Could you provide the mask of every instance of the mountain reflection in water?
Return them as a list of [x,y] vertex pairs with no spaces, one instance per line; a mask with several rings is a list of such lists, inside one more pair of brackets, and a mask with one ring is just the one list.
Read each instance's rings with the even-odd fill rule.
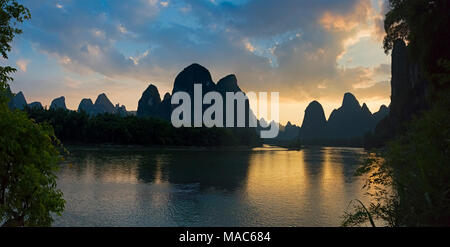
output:
[[58,185],[64,194],[64,198],[67,202],[65,211],[61,217],[56,217],[54,226],[339,226],[341,216],[351,200],[364,198],[363,179],[354,177],[354,172],[365,156],[364,149],[346,148],[324,148],[316,147],[295,151],[272,147],[264,147],[251,150],[237,149],[156,149],[134,148],[93,148],[71,147],[71,157],[60,167]]

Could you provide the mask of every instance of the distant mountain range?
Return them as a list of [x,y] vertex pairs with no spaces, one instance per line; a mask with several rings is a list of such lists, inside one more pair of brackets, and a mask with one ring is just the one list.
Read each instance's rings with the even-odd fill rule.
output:
[[[425,90],[427,83],[417,64],[408,56],[408,48],[402,40],[398,40],[393,44],[392,57],[391,103],[389,107],[381,106],[378,112],[372,114],[365,103],[361,106],[355,96],[350,93],[344,95],[342,106],[332,112],[327,121],[322,105],[316,101],[311,102],[305,110],[304,118],[301,126],[296,126],[289,122],[284,126],[280,125],[280,132],[275,141],[286,141],[299,140],[305,144],[336,145],[345,145],[357,143],[359,147],[362,143],[363,137],[368,133],[372,133],[365,137],[364,144],[367,147],[381,146],[405,128],[404,123],[409,121],[414,115],[426,106],[427,89]],[[194,83],[200,83],[203,87],[203,95],[214,90],[225,96],[226,92],[243,92],[238,85],[236,75],[229,75],[214,83],[208,70],[199,64],[192,64],[184,69],[175,79],[172,94],[166,93],[162,99],[156,86],[151,84],[143,93],[138,103],[138,112],[127,112],[125,106],[113,105],[105,94],[100,94],[94,104],[91,99],[84,99],[79,103],[78,111],[83,111],[92,116],[103,113],[126,115],[136,115],[140,117],[152,117],[170,120],[171,113],[175,106],[171,105],[171,98],[174,92],[185,91],[193,96]],[[24,109],[26,105],[31,108],[43,109],[41,102],[33,102],[28,105],[23,92],[13,94],[8,87],[6,94],[10,99],[9,107],[13,109]],[[52,100],[50,109],[67,109],[64,96]],[[246,104],[246,113],[251,110]],[[266,122],[262,118],[259,122]]]
[[27,102],[23,93],[21,92],[18,93],[14,95],[8,87],[7,90],[7,95],[10,99],[8,106],[12,109],[18,109],[22,110],[27,106],[31,108],[37,108],[41,109],[43,108],[41,103],[39,102],[33,102],[29,104],[27,104]]
[[309,104],[305,111],[304,118],[301,126],[292,125],[289,121],[286,126],[280,126],[280,133],[276,141],[281,142],[292,141],[296,139],[300,139],[300,143],[305,144],[330,145],[361,146],[363,142],[364,135],[373,131],[375,127],[382,119],[388,115],[389,109],[383,104],[377,113],[372,114],[365,103],[361,106],[355,96],[350,93],[345,93],[341,107],[332,111],[327,121],[322,105],[318,101],[314,101]]
[[[97,98],[94,105],[91,99],[83,99],[80,103],[78,109],[79,113],[82,111],[92,116],[99,114],[106,113],[114,114],[127,115],[128,113],[126,110],[125,106],[113,105],[106,95],[107,94],[101,93]],[[33,102],[28,105],[23,93],[21,92],[14,95],[11,92],[10,97],[9,107],[12,109],[19,109],[23,110],[27,106],[31,108],[35,108],[42,109],[44,108],[40,102]],[[52,100],[51,104],[49,109],[53,110],[62,109],[67,110],[64,96],[61,96]]]
[[127,115],[126,107],[124,105],[120,106],[119,104],[113,105],[106,95],[106,94],[103,93],[99,95],[98,96],[95,102],[96,103],[92,103],[92,100],[88,98],[82,99],[82,100],[79,105],[78,110],[80,112],[84,112],[90,115],[94,116],[100,114],[108,113],[113,114],[117,114],[125,116]]
[[[280,126],[280,133],[276,140],[287,141],[299,139],[304,143],[326,144],[331,140],[361,138],[368,132],[373,131],[378,122],[388,114],[389,110],[384,104],[377,113],[372,114],[365,103],[361,106],[355,96],[350,93],[345,93],[341,108],[333,110],[327,122],[321,103],[315,101],[311,102],[306,109],[301,127],[289,123],[285,126]],[[204,67],[198,64],[192,64],[179,73],[175,79],[172,94],[166,93],[162,99],[156,86],[151,83],[139,99],[137,112],[127,112],[126,107],[118,104],[114,105],[104,93],[100,94],[94,103],[88,98],[82,99],[78,108],[78,112],[84,112],[91,116],[105,113],[125,115],[135,114],[139,117],[149,117],[158,118],[170,121],[172,110],[178,106],[171,104],[171,99],[173,94],[180,91],[187,92],[193,99],[194,93],[194,84],[202,84],[202,95],[214,91],[220,93],[224,100],[223,105],[225,114],[227,92],[243,92],[239,86],[236,76],[232,74],[220,79],[216,84],[212,79],[210,72]],[[26,105],[42,109],[42,104],[38,102],[27,104],[25,97],[21,91],[15,95],[11,96],[10,107],[14,108],[23,109]],[[64,96],[52,100],[50,109],[67,109]],[[249,127],[249,114],[250,108],[247,100],[245,107],[246,126]],[[237,120],[235,110],[235,127]],[[224,116],[224,127],[226,122],[226,116]],[[266,122],[262,118],[259,122]],[[209,106],[204,106],[204,111]],[[235,109],[238,107],[235,102]]]
[[67,109],[65,102],[65,97],[63,96],[60,97],[55,99],[51,102],[50,108],[51,110],[62,109]]

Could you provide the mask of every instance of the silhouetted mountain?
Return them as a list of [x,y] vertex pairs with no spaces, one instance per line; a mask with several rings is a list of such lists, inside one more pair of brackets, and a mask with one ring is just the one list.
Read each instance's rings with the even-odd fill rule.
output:
[[242,92],[237,83],[237,79],[235,75],[233,74],[232,74],[225,77],[218,81],[216,88],[216,91],[220,92],[222,94],[226,94],[226,92]]
[[[339,109],[335,109],[330,115],[327,122],[322,105],[316,101],[311,102],[308,106],[305,111],[303,122],[299,132],[299,137],[302,144],[340,146],[363,146],[363,138],[365,134],[372,131],[378,122],[386,116],[389,110],[385,105],[381,106],[379,111],[373,114],[371,112],[365,103],[361,107],[355,96],[350,93],[345,93],[342,105]],[[285,138],[281,136],[277,139]]]
[[334,109],[329,118],[327,125],[327,133],[328,137],[333,138],[345,138],[362,137],[367,132],[371,130],[373,125],[373,117],[369,110],[365,104],[362,108],[358,101],[353,94],[349,93],[345,93],[342,105],[339,109]]
[[202,84],[202,88],[203,94],[215,90],[215,85],[212,79],[210,72],[204,67],[198,64],[192,64],[184,69],[183,71],[178,74],[175,80],[174,85],[172,92],[172,95],[177,92],[181,91],[189,93],[193,99],[194,84]]
[[83,111],[89,115],[94,116],[101,114],[107,113],[112,114],[118,114],[124,116],[128,114],[125,107],[118,104],[117,103],[115,107],[112,103],[104,93],[101,93],[97,98],[95,102],[95,104],[93,104],[91,99],[86,98],[81,101],[78,108],[78,112],[79,112]]
[[142,117],[161,117],[160,115],[160,111],[161,99],[157,87],[152,84],[150,84],[146,90],[143,93],[138,103],[138,105],[137,116]]
[[426,99],[427,95],[427,81],[421,71],[417,62],[410,58],[408,48],[403,40],[396,40],[393,47],[391,69],[392,74],[391,85],[391,103],[389,107],[389,114],[378,123],[373,134],[366,139],[366,147],[373,147],[382,146],[386,142],[405,130],[405,124],[410,121],[413,116],[427,107]]
[[52,110],[59,109],[67,109],[65,102],[65,98],[66,97],[62,96],[61,97],[54,99],[51,103],[50,109]]
[[171,117],[172,107],[171,101],[171,97],[170,93],[166,93],[160,105],[159,110],[160,117],[163,119],[170,121]]
[[171,118],[172,106],[171,101],[171,97],[170,93],[166,93],[162,101],[161,100],[157,87],[152,84],[144,91],[138,103],[138,107],[137,116],[142,117],[150,117],[163,119],[169,122]]
[[43,107],[41,103],[39,102],[33,102],[29,104],[28,105],[29,108],[43,109]]
[[[189,94],[191,98],[191,122],[194,126],[195,113],[194,108],[194,84],[202,84],[202,96],[211,91],[215,90],[215,84],[212,79],[210,72],[204,67],[198,64],[192,64],[184,69],[179,73],[175,79],[172,94],[179,92],[185,92]],[[207,108],[207,106],[202,105],[202,114]],[[174,109],[179,105],[174,104],[172,109]]]
[[[28,108],[28,112],[32,118],[50,122],[54,127],[57,137],[64,141],[78,141],[90,143],[107,143],[153,145],[200,146],[228,146],[233,145],[254,147],[262,144],[255,128],[232,128],[228,129],[218,128],[176,128],[169,122],[150,117],[155,117],[170,120],[173,107],[171,101],[172,96],[167,92],[161,102],[159,91],[154,85],[150,85],[143,93],[138,105],[137,117],[131,116],[124,118],[117,115],[105,115],[101,114],[94,117],[86,118],[84,114],[67,111],[56,111],[49,114],[45,111],[34,111]],[[216,90],[209,71],[197,64],[193,64],[182,71],[175,80],[173,92],[177,93],[181,91],[191,94],[191,100],[194,104],[194,84],[203,84],[203,94]],[[86,109],[93,115],[107,112],[120,113],[126,111],[125,107],[113,106],[105,94],[100,94],[94,105],[90,99],[84,99],[79,106],[80,111]],[[233,91],[239,88],[236,81],[231,76],[222,80],[224,94],[231,85]],[[55,100],[51,105],[55,107],[64,103],[64,98]],[[77,121],[77,125],[73,126],[73,121]]]
[[367,118],[369,119],[373,117],[371,112],[367,106],[366,103],[363,103],[363,106],[361,108],[362,112],[366,117]]
[[6,90],[6,98],[7,96],[10,100],[8,104],[8,107],[11,109],[18,109],[22,110],[27,106],[31,108],[43,109],[43,107],[41,103],[39,102],[33,102],[29,104],[27,104],[27,102],[23,93],[21,92],[18,93],[14,95],[11,91],[9,87]]
[[[184,69],[177,76],[174,82],[172,93],[185,92],[191,96],[191,108],[192,122],[193,124],[194,112],[194,84],[202,84],[202,91],[203,97],[207,92],[215,91],[221,94],[223,98],[223,111],[224,115],[223,119],[225,127],[226,121],[226,92],[242,92],[238,85],[236,75],[229,75],[221,79],[216,85],[212,79],[210,72],[204,67],[198,64],[192,64]],[[143,93],[138,105],[137,117],[154,117],[164,119],[170,122],[172,110],[178,106],[171,104],[171,95],[166,93],[163,100],[161,101],[160,95],[156,86],[150,85]],[[248,100],[246,101],[245,112],[246,126],[248,126],[248,117],[249,105]],[[237,105],[235,102],[235,126],[237,126]],[[203,112],[210,106],[207,105],[203,105]]]
[[326,129],[327,123],[322,105],[316,101],[312,101],[308,106],[305,111],[304,117],[301,129],[301,136],[300,134],[301,139],[314,139],[321,138],[325,137],[326,133]]
[[341,108],[350,110],[354,110],[355,111],[360,109],[361,107],[358,100],[356,98],[353,94],[349,93],[345,93],[344,96],[342,106]]
[[111,101],[110,101],[106,95],[107,94],[101,93],[97,98],[94,104],[95,108],[94,109],[95,114],[109,113],[113,114],[116,113],[116,110],[114,106]]
[[23,93],[20,90],[20,92],[16,94],[10,98],[10,101],[8,105],[9,105],[10,109],[18,109],[23,110],[27,104],[26,100]]
[[94,105],[91,99],[85,98],[84,100],[83,98],[79,105],[78,110],[78,112],[84,111],[85,113],[90,114],[94,111]]
[[373,118],[374,118],[375,125],[377,124],[389,114],[389,108],[384,105],[382,105],[379,110],[379,111],[373,114]]
[[[224,100],[223,103],[223,111],[224,115],[223,118],[224,122],[224,126],[226,126],[227,117],[226,116],[227,97],[226,96],[227,92],[231,92],[236,93],[241,92],[245,94],[240,88],[238,85],[237,79],[235,75],[231,74],[219,80],[215,88],[215,91],[219,92],[222,96]],[[244,111],[245,117],[245,126],[249,126],[249,114],[250,108],[248,100],[246,100],[245,105]],[[234,104],[234,126],[238,126],[238,106],[236,102]],[[253,118],[256,119],[256,116]],[[254,116],[253,112],[252,115]]]
[[280,126],[280,131],[278,136],[277,139],[283,141],[288,141],[293,140],[298,138],[300,133],[301,128],[298,126],[294,124],[294,126],[291,122],[287,121],[289,122],[285,125],[287,126]]
[[115,113],[121,116],[127,116],[128,114],[128,113],[125,106],[123,105],[116,104],[115,109]]

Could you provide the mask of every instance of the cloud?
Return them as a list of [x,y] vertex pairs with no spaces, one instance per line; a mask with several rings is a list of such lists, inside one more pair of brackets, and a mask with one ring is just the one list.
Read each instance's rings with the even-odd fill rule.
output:
[[122,25],[118,25],[118,27],[117,27],[120,33],[125,34],[128,32],[126,28]]
[[[98,1],[84,0],[55,2],[51,1],[41,2],[25,0],[24,4],[30,8],[33,18],[24,28],[24,39],[30,41],[38,52],[56,61],[62,69],[61,81],[68,81],[66,73],[78,75],[76,81],[96,81],[104,79],[111,83],[123,83],[122,88],[137,87],[135,83],[140,81],[144,87],[150,81],[162,88],[169,90],[177,73],[190,64],[195,62],[205,65],[212,73],[216,81],[227,74],[234,73],[238,76],[240,87],[248,91],[278,91],[282,100],[298,102],[319,99],[340,101],[344,92],[353,91],[363,97],[389,98],[389,85],[381,82],[389,80],[390,67],[385,60],[373,61],[369,64],[357,64],[362,55],[358,53],[349,53],[349,49],[362,42],[367,37],[378,39],[381,34],[380,25],[386,6],[383,0],[320,0],[316,1],[296,0],[275,1],[271,0],[224,1],[182,0],[160,1],[156,0],[112,1]],[[378,49],[382,54],[381,43],[367,43],[367,49]],[[338,60],[344,56],[346,60],[353,60],[351,67],[342,66]],[[75,83],[69,85],[80,91],[86,83]],[[137,102],[123,102],[132,110]]]
[[166,7],[169,5],[169,1],[162,1],[160,2],[161,6]]
[[28,66],[31,61],[27,59],[18,59],[16,63],[20,70],[24,72],[28,72],[27,71]]
[[129,58],[133,61],[134,65],[139,65],[140,60],[141,60],[149,55],[149,50],[146,50],[145,52],[141,54],[136,57],[131,57]]
[[380,65],[374,68],[374,74],[380,76],[389,76],[391,73],[391,66],[388,64],[380,64]]
[[382,41],[385,35],[384,24],[385,15],[386,15],[389,10],[389,5],[388,0],[377,0],[377,1],[379,12],[375,14],[374,18],[375,28],[374,36],[378,41]]

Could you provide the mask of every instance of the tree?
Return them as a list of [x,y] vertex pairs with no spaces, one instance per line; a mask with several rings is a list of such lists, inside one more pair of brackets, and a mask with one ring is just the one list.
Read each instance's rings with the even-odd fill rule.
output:
[[390,226],[450,226],[450,141],[450,107],[450,96],[447,91],[446,97],[441,97],[432,108],[410,123],[408,131],[388,144],[384,151],[370,157],[364,165],[358,169],[357,174],[367,176],[366,186],[370,191],[369,195],[373,199],[367,210],[361,204],[355,204],[351,211],[345,213],[343,225],[348,226],[360,225],[369,221],[370,217],[381,220]]
[[[0,0],[0,53],[4,59],[8,59],[7,52],[11,51],[11,47],[10,42],[14,39],[15,35],[23,33],[21,29],[16,27],[16,23],[21,23],[25,20],[31,19],[30,11],[22,5],[18,4],[15,0]],[[13,79],[8,75],[16,71],[16,69],[9,66],[4,67],[0,66],[0,90],[6,90],[8,86],[7,82]]]
[[[450,29],[448,28],[450,24],[450,1],[444,0],[389,0],[389,11],[386,15],[384,25],[386,33],[383,43],[386,54],[392,49],[395,40],[401,39],[408,43],[410,54],[421,66],[424,72],[429,76],[438,73],[442,73],[446,71],[440,66],[441,60],[450,60],[450,49],[448,48],[450,41]],[[429,78],[436,89],[448,88],[449,84],[441,85],[437,85],[433,79]]]
[[[24,113],[17,110],[11,111],[7,105],[8,99],[7,95],[9,88],[8,82],[12,80],[11,73],[16,72],[13,67],[0,67],[0,224],[7,226],[49,226],[52,222],[51,213],[60,214],[64,208],[64,202],[61,191],[56,188],[56,171],[61,160],[59,152],[55,145],[59,142],[54,135],[51,126],[44,124],[37,124]],[[13,0],[0,0],[0,52],[4,60],[8,58],[7,54],[11,49],[10,43],[16,35],[23,31],[15,26],[31,17],[28,9]]]
[[408,43],[408,50],[412,59],[417,62],[430,83],[428,89],[427,101],[429,108],[416,116],[409,123],[405,123],[408,127],[405,132],[399,135],[381,150],[377,150],[357,172],[357,175],[363,175],[368,177],[365,187],[369,188],[372,203],[367,207],[361,203],[353,204],[353,208],[344,215],[343,226],[353,226],[363,224],[374,218],[383,221],[390,226],[450,226],[450,158],[449,154],[450,126],[450,51],[449,47],[450,41],[450,0],[389,0],[390,10],[386,15],[385,24],[386,35],[384,39],[384,47],[387,54],[392,48],[395,40],[402,39]]
[[56,177],[55,173],[59,166],[60,158],[59,153],[54,144],[57,141],[50,126],[43,124],[37,124],[32,120],[27,117],[26,113],[18,111],[10,111],[5,103],[0,105],[0,222],[4,222],[4,226],[49,226],[52,222],[51,212],[59,213],[63,211],[64,207],[64,201],[62,198],[62,193],[56,189]]

